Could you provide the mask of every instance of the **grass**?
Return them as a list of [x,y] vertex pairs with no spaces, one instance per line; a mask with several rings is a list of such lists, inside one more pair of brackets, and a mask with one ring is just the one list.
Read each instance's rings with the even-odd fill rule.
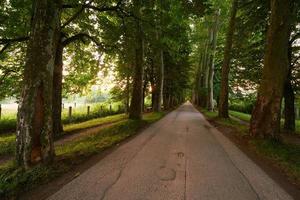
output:
[[13,134],[8,134],[4,135],[1,135],[0,138],[0,156],[10,155],[14,155],[13,154],[15,150],[15,135]]
[[[110,104],[106,103],[96,103],[94,104],[90,104],[90,113],[91,114],[87,115],[87,106],[79,106],[75,108],[73,106],[72,113],[72,117],[69,118],[68,113],[68,108],[64,108],[62,111],[62,123],[65,124],[70,124],[82,122],[92,119],[108,116],[116,114],[124,113],[124,107],[118,107],[122,105],[119,103],[112,103],[112,108],[110,111]],[[16,110],[6,109],[2,109],[2,117],[0,120],[0,134],[6,134],[11,132],[15,132],[17,120],[16,117],[17,115]]]
[[[250,122],[251,116],[250,114],[247,114],[235,111],[230,111],[230,113],[229,111],[230,115],[235,117],[241,120],[246,122]],[[300,120],[296,120],[295,124],[296,126],[296,133],[300,134]],[[283,127],[284,120],[281,120],[282,125]]]
[[79,123],[65,125],[64,128],[64,132],[67,133],[68,133],[81,130],[84,129],[94,127],[99,125],[100,124],[104,124],[111,123],[126,119],[126,115],[124,114],[119,114],[115,115],[99,118],[94,119]]
[[[254,139],[247,137],[248,139],[249,148],[250,148],[254,151],[260,156],[264,158],[272,161],[275,165],[280,167],[287,175],[292,181],[298,183],[299,186],[300,184],[300,146],[295,144],[286,144],[279,141]],[[217,113],[201,109],[201,111],[208,119],[213,120],[219,124],[225,126],[233,128],[237,137],[241,139],[241,138],[246,139],[242,136],[248,135],[248,125],[242,125],[238,122],[234,120],[230,119],[223,119],[217,118]],[[230,115],[234,116],[240,119],[245,121],[249,121],[251,116],[247,114],[242,113],[233,111],[230,111]],[[300,126],[298,119],[297,124],[298,128]]]
[[229,113],[230,115],[239,119],[246,122],[250,122],[251,116],[250,114],[243,113],[235,111],[229,111]]
[[249,142],[252,144],[251,145],[257,153],[271,160],[284,171],[293,182],[298,182],[299,185],[300,183],[300,147],[299,145],[291,144],[284,144],[284,143],[272,140],[253,140]]
[[63,174],[71,170],[74,166],[81,163],[91,156],[119,143],[129,137],[136,134],[140,129],[160,119],[164,116],[164,113],[151,113],[145,115],[143,120],[132,120],[126,119],[112,126],[103,129],[97,134],[84,137],[78,140],[72,141],[64,145],[56,147],[57,158],[53,164],[46,166],[43,165],[37,166],[27,171],[16,167],[14,163],[10,162],[0,167],[0,198],[10,198],[12,197],[17,198],[18,195],[35,187],[44,183],[46,183]]
[[[93,127],[105,124],[112,123],[122,120],[123,120],[127,119],[125,114],[116,114],[118,115],[114,115],[95,119],[89,120],[85,122],[74,124],[65,125],[64,128],[64,134],[69,134],[75,131],[79,131],[84,129]],[[13,156],[15,149],[15,134],[3,134],[5,135],[0,135],[0,156]]]

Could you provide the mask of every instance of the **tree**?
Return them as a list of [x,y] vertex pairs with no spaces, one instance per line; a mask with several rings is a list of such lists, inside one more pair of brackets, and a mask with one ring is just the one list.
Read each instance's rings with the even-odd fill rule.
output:
[[[144,43],[142,27],[141,22],[139,19],[135,19],[136,20],[135,35],[136,33],[135,54],[135,62],[134,69],[133,84],[133,88],[131,102],[130,107],[129,118],[134,119],[140,119],[142,118],[143,106],[143,88],[144,66]],[[134,14],[139,18],[141,18],[141,9],[142,5],[141,0],[135,0],[133,1],[134,5]]]
[[211,48],[210,57],[208,79],[208,92],[207,107],[209,111],[213,111],[214,109],[214,101],[213,103],[214,97],[214,90],[213,92],[214,86],[214,78],[215,58],[217,42],[217,38],[219,23],[220,9],[218,9],[215,14],[214,21],[212,27],[209,32],[210,32],[210,50]]
[[291,32],[291,26],[292,0],[283,1],[277,0],[271,0],[271,10],[270,25],[268,31],[267,44],[264,61],[263,73],[262,78],[258,92],[257,100],[252,114],[250,126],[250,135],[254,137],[269,138],[273,138],[278,139],[280,128],[280,121],[281,101],[285,82],[287,78],[289,68],[288,59],[288,54],[289,40]]
[[228,109],[228,87],[229,89],[228,83],[228,79],[230,68],[231,53],[233,38],[235,27],[236,14],[238,9],[238,0],[233,0],[232,3],[230,18],[226,40],[224,55],[223,66],[222,64],[221,84],[221,89],[219,99],[219,104],[218,113],[219,117],[224,118],[229,118]]
[[59,33],[60,33],[60,22],[61,2],[58,0],[42,0],[38,1],[34,1],[33,6],[34,8],[30,36],[27,49],[26,60],[24,75],[23,86],[18,113],[18,119],[16,145],[16,160],[18,165],[27,168],[40,162],[47,163],[52,161],[54,154],[52,120],[52,108],[53,74],[54,65]]

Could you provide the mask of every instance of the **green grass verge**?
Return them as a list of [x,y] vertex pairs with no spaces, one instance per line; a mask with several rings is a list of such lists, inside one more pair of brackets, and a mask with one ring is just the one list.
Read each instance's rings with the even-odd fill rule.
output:
[[111,123],[126,119],[126,115],[124,114],[118,114],[116,115],[115,115],[99,118],[94,119],[79,123],[73,124],[69,124],[64,126],[64,132],[67,133],[68,133],[81,130],[84,129],[93,127],[97,126],[101,124],[104,124]]
[[[282,142],[270,140],[261,140],[253,139],[249,138],[249,148],[253,149],[256,153],[265,158],[270,160],[275,163],[275,165],[280,167],[287,175],[291,180],[296,182],[300,185],[300,146],[295,144],[286,144]],[[248,126],[242,125],[238,122],[234,120],[228,119],[224,119],[216,118],[217,115],[214,111],[213,113],[203,109],[200,110],[208,119],[212,119],[219,124],[236,129],[236,136],[240,137],[248,135]],[[250,117],[251,116],[243,113],[230,111],[230,114],[242,120],[249,121]],[[299,121],[296,122],[299,124]]]
[[98,134],[87,136],[78,140],[72,141],[64,145],[56,147],[57,158],[53,164],[46,166],[41,165],[33,168],[27,171],[18,168],[11,162],[0,167],[0,198],[16,197],[23,192],[31,189],[41,184],[46,183],[63,174],[71,170],[74,165],[80,164],[89,157],[106,149],[137,133],[142,128],[160,119],[164,116],[164,113],[153,113],[145,115],[143,120],[125,120],[118,123],[113,126],[102,129]]
[[230,115],[239,119],[246,122],[250,122],[251,116],[250,114],[243,113],[235,111],[229,111],[229,113]]
[[[241,120],[246,122],[250,122],[251,116],[250,114],[243,113],[235,111],[229,111],[230,115],[235,117]],[[296,133],[300,134],[300,120],[296,120],[295,124],[296,126]],[[283,118],[281,121],[282,126],[283,126],[284,120]]]
[[[121,120],[125,120],[127,115],[123,114],[116,114],[118,115],[114,115],[95,119],[89,120],[85,122],[74,124],[65,125],[64,128],[64,132],[62,135],[68,134],[72,132],[79,131],[84,129],[93,127],[98,126],[104,124],[113,123]],[[0,156],[11,156],[14,154],[15,148],[15,135],[13,134],[7,134],[3,135],[0,135]]]
[[249,142],[252,144],[251,145],[257,153],[271,160],[284,171],[293,182],[297,182],[299,185],[300,183],[300,147],[299,145],[291,144],[284,144],[284,143],[272,140],[253,140]]

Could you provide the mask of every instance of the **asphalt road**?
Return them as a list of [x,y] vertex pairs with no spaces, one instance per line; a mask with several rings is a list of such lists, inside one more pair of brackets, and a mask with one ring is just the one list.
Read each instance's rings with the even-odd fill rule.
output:
[[257,199],[280,200],[293,199],[263,171],[222,134],[210,125],[204,118],[189,102],[182,106],[145,130],[135,138],[124,144],[68,184],[48,199],[55,200],[144,200],[251,200]]

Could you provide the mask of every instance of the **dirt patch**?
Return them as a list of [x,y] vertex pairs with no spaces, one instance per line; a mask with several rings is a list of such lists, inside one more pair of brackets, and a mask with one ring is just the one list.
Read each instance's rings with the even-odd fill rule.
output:
[[284,143],[288,144],[299,145],[300,147],[300,135],[288,133],[283,133],[281,136]]
[[298,182],[296,183],[289,179],[288,177],[280,167],[273,161],[256,153],[252,146],[250,144],[250,137],[248,136],[242,136],[240,135],[238,130],[232,127],[226,126],[219,123],[214,120],[216,119],[207,119],[208,121],[229,139],[243,152],[252,160],[259,166],[274,180],[284,189],[292,196],[296,199],[300,199],[300,183]]

